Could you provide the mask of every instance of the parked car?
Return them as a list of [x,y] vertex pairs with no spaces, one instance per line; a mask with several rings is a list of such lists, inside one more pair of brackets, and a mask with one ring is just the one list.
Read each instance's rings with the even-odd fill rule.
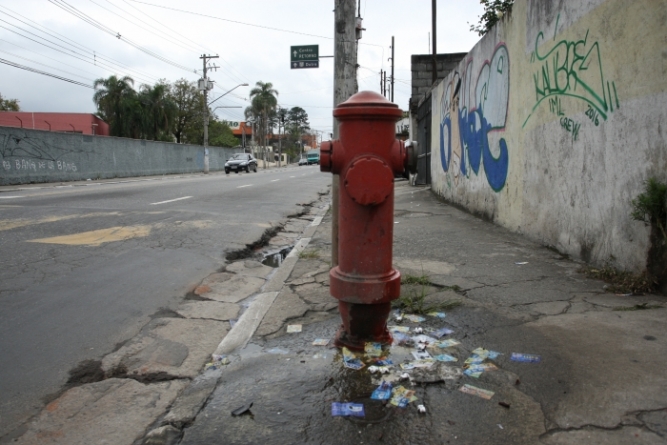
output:
[[308,161],[307,159],[302,157],[302,158],[299,159],[298,164],[300,166],[304,165],[308,165]]
[[254,171],[252,172],[257,172],[257,161],[253,155],[245,153],[237,153],[232,156],[225,164],[225,173],[229,174],[231,170],[237,173],[240,171],[244,170],[247,172]]

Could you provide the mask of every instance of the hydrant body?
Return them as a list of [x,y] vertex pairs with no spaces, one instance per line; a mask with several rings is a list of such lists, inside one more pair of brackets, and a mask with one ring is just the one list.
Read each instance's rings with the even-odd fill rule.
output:
[[336,345],[363,351],[365,342],[390,343],[392,338],[387,329],[387,321],[391,308],[391,301],[400,296],[400,272],[392,267],[394,212],[394,176],[403,172],[407,157],[403,143],[395,139],[395,122],[401,118],[403,112],[396,106],[377,93],[365,91],[356,94],[338,106],[333,113],[340,123],[338,140],[321,143],[320,170],[338,174],[340,182],[339,193],[338,265],[330,270],[330,291],[332,296],[338,299],[342,325],[336,337]]

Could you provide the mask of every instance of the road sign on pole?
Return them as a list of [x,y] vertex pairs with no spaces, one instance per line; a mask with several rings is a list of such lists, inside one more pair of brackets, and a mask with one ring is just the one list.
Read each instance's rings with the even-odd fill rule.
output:
[[319,45],[308,45],[304,46],[291,46],[290,51],[291,69],[319,68]]

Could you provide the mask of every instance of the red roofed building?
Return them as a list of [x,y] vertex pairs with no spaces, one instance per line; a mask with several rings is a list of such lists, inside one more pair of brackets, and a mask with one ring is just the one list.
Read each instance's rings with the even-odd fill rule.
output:
[[88,135],[94,135],[109,136],[109,125],[105,122],[93,114],[79,113],[60,113],[26,112],[2,111],[0,114],[0,126],[13,127],[41,130],[80,133]]

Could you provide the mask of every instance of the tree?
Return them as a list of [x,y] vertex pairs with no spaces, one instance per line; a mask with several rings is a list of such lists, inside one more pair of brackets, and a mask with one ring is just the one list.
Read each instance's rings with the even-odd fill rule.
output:
[[481,36],[485,35],[505,14],[510,14],[515,0],[480,0],[480,2],[484,8],[484,14],[479,18],[479,22],[475,25],[471,23],[470,30],[477,33]]
[[146,139],[153,140],[160,140],[173,141],[170,135],[178,111],[176,103],[172,99],[170,92],[170,85],[163,79],[152,87],[148,85],[142,85],[138,99],[141,104],[142,114],[142,134]]
[[[266,82],[258,81],[255,88],[252,89],[249,94],[251,101],[251,106],[246,109],[246,116],[252,116],[256,122],[260,124],[260,142],[263,147],[267,146],[266,137],[269,131],[269,119],[276,115],[277,99],[278,91],[274,89],[272,83]],[[264,153],[264,159],[266,162],[266,153]]]
[[209,146],[233,147],[239,144],[231,129],[227,123],[219,121],[216,119],[211,119],[209,123]]
[[198,89],[195,83],[182,78],[171,85],[170,95],[172,100],[176,106],[176,116],[172,127],[172,131],[177,143],[181,143],[185,142],[192,143],[197,134],[201,134],[201,143],[203,143],[203,118],[204,96]]
[[308,115],[306,111],[300,107],[296,106],[289,110],[287,117],[288,126],[291,128],[296,128],[298,131],[303,132],[310,130],[308,119]]
[[286,151],[291,158],[297,157],[301,150],[301,143],[302,135],[310,130],[310,126],[308,120],[308,114],[302,107],[294,106],[288,112],[285,127],[285,131],[287,134]]
[[20,111],[19,102],[17,99],[3,99],[2,94],[0,94],[0,111]]
[[93,99],[98,108],[98,115],[109,124],[111,136],[130,137],[132,132],[132,125],[135,120],[131,118],[131,114],[136,114],[136,104],[131,103],[136,99],[136,93],[133,88],[134,81],[131,77],[127,76],[120,78],[113,75],[106,79],[102,78],[95,80],[94,84],[95,92]]

